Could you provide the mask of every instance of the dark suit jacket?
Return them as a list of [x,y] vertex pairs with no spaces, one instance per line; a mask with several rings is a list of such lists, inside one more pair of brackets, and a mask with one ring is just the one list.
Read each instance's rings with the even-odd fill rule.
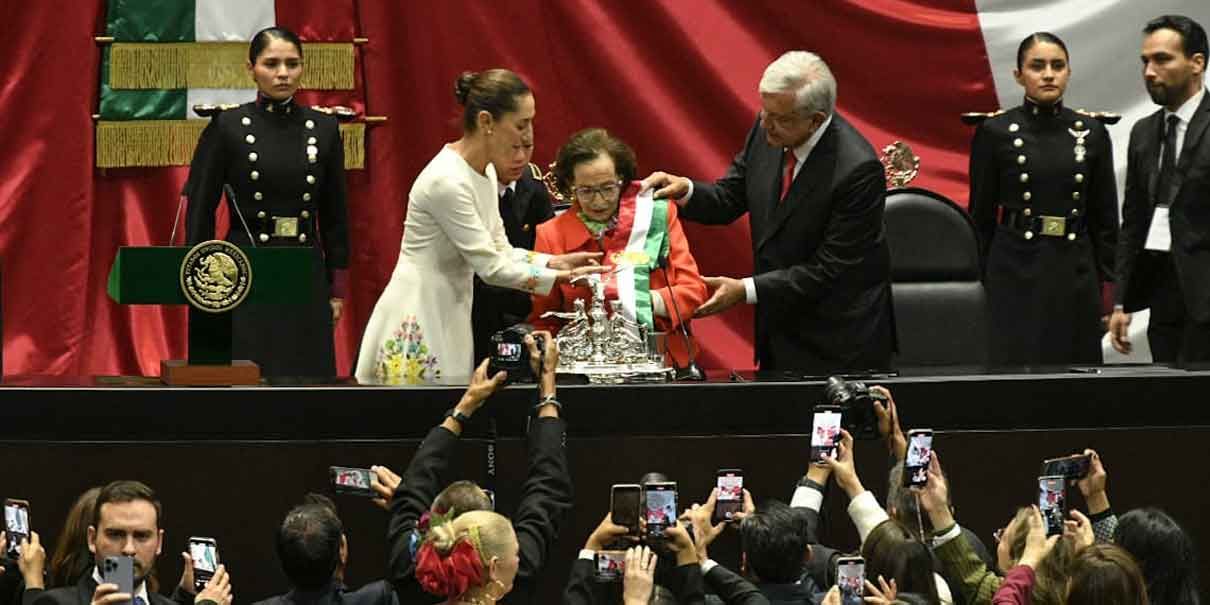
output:
[[[536,418],[531,421],[528,436],[529,473],[522,487],[521,498],[512,520],[520,548],[520,563],[513,589],[504,600],[509,603],[531,603],[537,582],[566,513],[571,509],[573,494],[564,445],[565,425],[562,419]],[[408,604],[439,603],[445,600],[425,592],[416,581],[412,545],[419,545],[417,522],[448,482],[447,471],[458,437],[439,425],[431,430],[408,466],[392,499],[388,533],[389,580],[395,589],[399,602]]]
[[[476,275],[474,282],[472,321],[476,363],[490,355],[490,338],[495,332],[526,320],[531,308],[530,294],[516,290],[488,285]],[[500,212],[509,242],[513,247],[529,250],[534,250],[537,226],[555,216],[548,191],[540,179],[537,166],[530,164],[516,183],[515,194],[507,207],[501,202]]]
[[[1177,192],[1170,208],[1169,222],[1172,236],[1171,255],[1176,268],[1187,312],[1195,322],[1210,322],[1210,202],[1210,139],[1205,136],[1210,123],[1210,95],[1206,93],[1193,116],[1186,133],[1177,167]],[[1155,206],[1161,147],[1164,136],[1164,113],[1162,109],[1135,123],[1130,136],[1125,196],[1122,210],[1123,218],[1117,253],[1117,269],[1121,283],[1117,291],[1117,301],[1130,313],[1150,306],[1156,284],[1149,278],[1158,274],[1158,264],[1167,260],[1143,250]]]
[[[90,605],[97,583],[92,579],[91,570],[75,585],[57,588],[44,591],[34,600],[34,605]],[[174,605],[173,601],[162,595],[148,591],[149,605]]]
[[783,167],[784,149],[770,146],[759,120],[753,126],[745,144],[724,176],[715,183],[694,181],[694,193],[683,208],[682,218],[708,224],[727,224],[749,213],[757,296],[755,353],[762,370],[805,370],[811,373],[888,367],[893,343],[890,297],[889,253],[883,226],[885,179],[883,168],[869,142],[837,113],[791,185],[786,201],[778,203]]
[[398,605],[398,601],[391,585],[383,579],[368,584],[354,591],[350,591],[342,584],[334,583],[322,590],[316,591],[293,590],[285,594],[272,597],[258,602],[253,605]]

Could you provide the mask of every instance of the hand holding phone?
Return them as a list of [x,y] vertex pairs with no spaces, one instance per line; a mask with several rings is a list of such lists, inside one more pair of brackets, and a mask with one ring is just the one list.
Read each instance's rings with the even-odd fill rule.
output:
[[192,560],[193,578],[193,585],[195,594],[200,593],[217,571],[219,564],[219,560],[216,541],[212,538],[204,537],[189,537],[189,552]]
[[644,484],[644,514],[646,521],[646,533],[649,540],[662,540],[664,536],[664,531],[676,522],[678,516],[677,509],[677,484],[673,482],[658,482]]
[[[118,588],[116,592],[129,595],[133,600],[134,590],[134,561],[132,557],[126,556],[108,556],[103,559],[101,567],[101,575],[105,583],[115,584]],[[120,602],[128,605],[133,601],[127,600]]]
[[736,513],[742,512],[744,503],[743,488],[743,473],[741,469],[721,469],[717,471],[716,480],[717,496],[711,523],[716,525],[725,521],[732,522]]
[[811,438],[810,462],[816,464],[822,463],[825,455],[831,458],[836,458],[838,454],[838,447],[841,437],[840,432],[842,421],[842,413],[839,407],[833,406],[815,406]]
[[375,475],[371,469],[335,466],[329,468],[332,485],[336,494],[349,495],[372,498],[380,497],[378,493],[373,489],[372,485]]
[[1089,473],[1091,466],[1091,455],[1084,454],[1043,460],[1040,476],[1062,476],[1073,481],[1085,478]]
[[611,487],[611,520],[614,524],[627,528],[630,535],[637,536],[640,530],[640,512],[642,497],[642,487],[638,484],[616,484]]
[[5,550],[5,555],[9,560],[19,560],[19,548],[22,542],[28,540],[30,535],[29,505],[28,501],[16,499],[6,499],[4,511],[6,536],[7,544]]

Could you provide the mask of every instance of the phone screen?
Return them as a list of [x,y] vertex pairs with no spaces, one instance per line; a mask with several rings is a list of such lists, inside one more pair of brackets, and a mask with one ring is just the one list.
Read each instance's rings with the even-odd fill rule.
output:
[[911,486],[921,486],[927,484],[927,472],[931,461],[932,453],[933,432],[929,430],[911,430],[908,437],[908,446],[904,468],[904,485]]
[[864,560],[859,558],[841,558],[838,563],[837,583],[840,591],[842,605],[864,605],[864,589],[865,575]]
[[190,538],[189,545],[189,552],[193,562],[195,592],[202,590],[216,572],[219,564],[216,541],[208,538]]
[[816,463],[822,462],[825,455],[833,458],[837,457],[837,445],[839,441],[842,415],[838,409],[817,410],[814,415],[811,442],[811,462]]
[[1048,536],[1062,534],[1065,509],[1065,492],[1066,478],[1061,476],[1038,477],[1039,485],[1038,506],[1046,524]]
[[596,563],[595,575],[598,581],[609,582],[613,582],[621,580],[625,572],[625,551],[599,551],[595,553],[595,565]]
[[6,556],[14,559],[19,556],[18,550],[22,541],[28,539],[30,531],[28,506],[21,502],[7,501],[5,505],[5,523],[7,543]]
[[659,538],[663,537],[664,530],[677,520],[677,489],[675,483],[655,483],[645,485],[646,502],[645,507],[645,516],[648,536]]
[[336,493],[356,495],[370,497],[375,497],[379,495],[372,489],[373,472],[369,469],[333,466],[330,469],[331,479]]
[[641,487],[637,484],[621,484],[612,486],[611,516],[612,522],[617,525],[630,528],[633,533],[637,533],[639,526],[639,515],[641,500]]
[[718,492],[714,514],[714,523],[732,519],[735,513],[742,511],[743,503],[743,475],[740,469],[723,469],[718,471],[716,485]]

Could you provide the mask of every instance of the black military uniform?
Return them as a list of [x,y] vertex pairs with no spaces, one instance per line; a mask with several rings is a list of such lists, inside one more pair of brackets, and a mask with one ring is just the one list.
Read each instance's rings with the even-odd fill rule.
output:
[[335,117],[293,103],[261,99],[215,115],[200,137],[184,193],[188,197],[187,238],[190,245],[215,237],[215,210],[227,184],[235,195],[234,205],[229,198],[230,227],[224,239],[241,246],[250,246],[248,231],[257,246],[297,246],[311,249],[315,262],[309,291],[301,294],[306,299],[291,305],[241,305],[233,314],[233,357],[258,362],[265,376],[328,377],[336,376],[330,297],[344,298],[347,287],[348,245],[343,145]]
[[1062,106],[1040,106],[1027,99],[1024,105],[991,116],[978,127],[972,145],[970,164],[970,210],[979,234],[990,313],[991,360],[998,365],[1095,364],[1101,362],[1101,282],[1112,282],[1117,231],[1117,198],[1111,141],[1106,127],[1097,120]]
[[[515,190],[507,187],[499,202],[500,213],[509,242],[515,248],[534,250],[537,225],[554,217],[552,202],[543,180],[541,170],[532,162],[515,183]],[[521,291],[487,285],[476,274],[474,281],[472,324],[476,365],[491,354],[490,336],[498,331],[526,320],[531,310],[531,298],[529,294]]]

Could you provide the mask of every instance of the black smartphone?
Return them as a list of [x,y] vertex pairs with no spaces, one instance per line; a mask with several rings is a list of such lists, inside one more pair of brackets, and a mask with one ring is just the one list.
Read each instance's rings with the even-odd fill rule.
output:
[[[126,556],[106,556],[102,562],[101,569],[102,580],[106,583],[111,583],[118,586],[117,592],[134,595],[134,561],[132,557]],[[129,605],[132,601],[126,601],[121,605]]]
[[595,566],[594,578],[600,582],[617,582],[622,580],[625,572],[625,551],[597,551],[594,556]]
[[1072,480],[1084,479],[1090,471],[1091,463],[1091,455],[1080,454],[1064,457],[1044,460],[1040,472],[1040,476],[1062,476]]
[[201,592],[217,571],[219,560],[216,541],[211,537],[189,537],[189,551],[192,561],[194,581],[193,580],[195,594]]
[[903,486],[922,486],[926,484],[928,478],[927,474],[932,458],[932,446],[934,433],[932,429],[913,429],[908,432],[907,439],[907,450],[903,473]]
[[30,535],[29,508],[28,501],[16,499],[5,499],[5,524],[7,544],[5,552],[5,556],[13,561],[19,559],[19,549],[21,542],[28,539]]
[[718,469],[716,484],[718,494],[712,520],[713,524],[732,520],[735,513],[743,511],[743,473],[741,469]]
[[1063,534],[1064,525],[1066,489],[1066,478],[1062,476],[1044,476],[1038,478],[1039,491],[1038,500],[1038,505],[1047,529],[1047,536]]
[[611,519],[614,524],[628,528],[631,535],[638,535],[640,526],[639,519],[642,497],[642,487],[637,484],[616,484],[611,487]]
[[842,421],[842,413],[840,408],[835,406],[816,406],[814,410],[811,440],[810,462],[815,463],[821,463],[825,455],[834,458],[838,455],[838,444],[841,438],[840,433]]
[[379,497],[378,493],[372,488],[374,473],[370,469],[334,466],[330,466],[330,477],[335,493],[339,494],[375,498]]
[[840,592],[842,605],[864,605],[865,563],[863,557],[840,557],[837,561],[837,584]]
[[662,539],[665,530],[677,521],[677,484],[673,482],[657,482],[644,484],[644,514],[646,522],[646,535],[648,539]]

